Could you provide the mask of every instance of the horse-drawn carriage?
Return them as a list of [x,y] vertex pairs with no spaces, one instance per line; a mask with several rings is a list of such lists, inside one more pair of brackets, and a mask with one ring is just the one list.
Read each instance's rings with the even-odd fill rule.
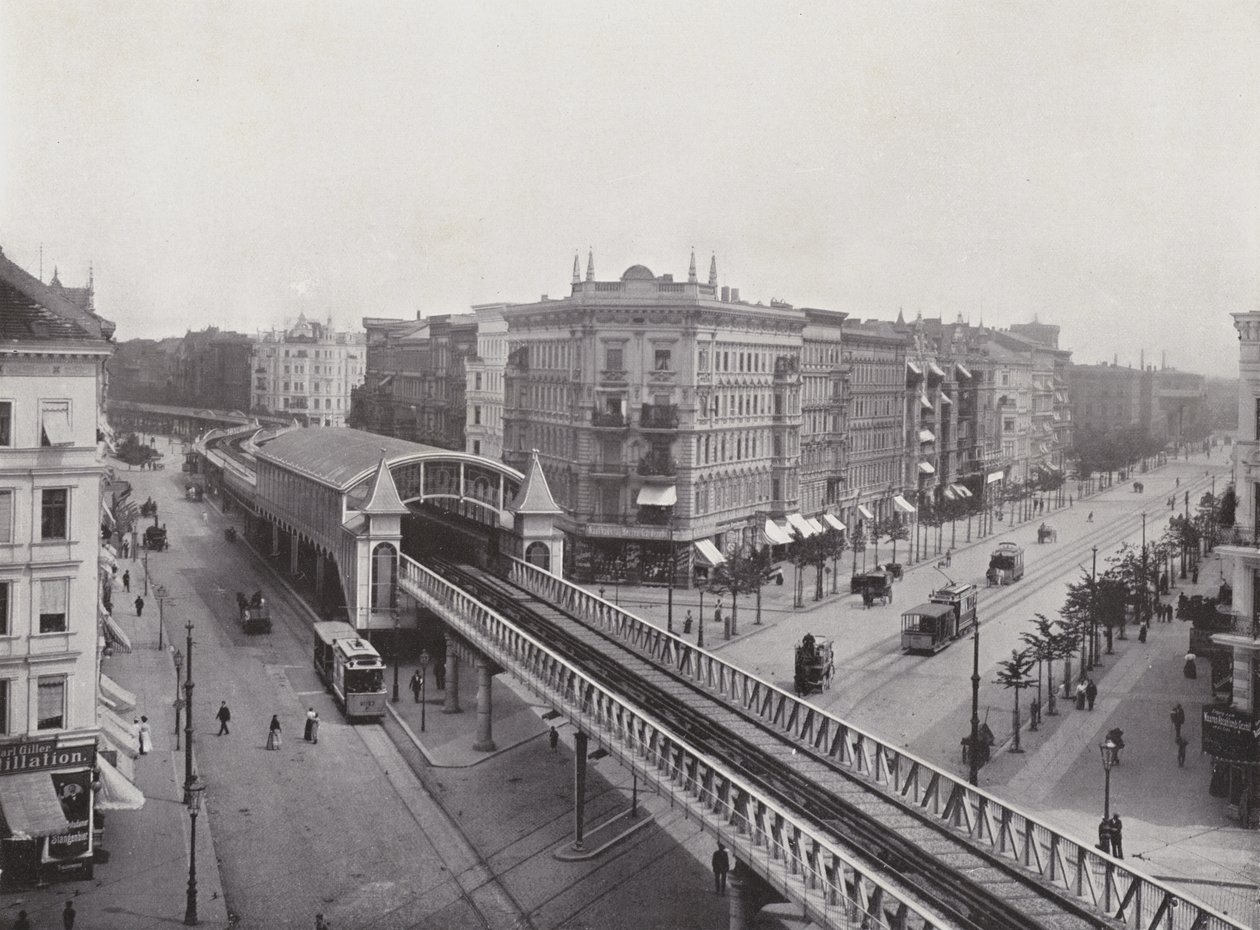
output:
[[1133,483],[1133,492],[1139,494],[1144,493],[1144,484],[1138,480]]
[[140,516],[145,519],[157,517],[158,509],[158,505],[150,496],[140,506]]
[[169,543],[165,526],[155,526],[146,527],[142,541],[143,548],[148,550],[161,551],[169,548]]
[[1049,542],[1057,542],[1057,530],[1043,521],[1039,527],[1037,533],[1037,540],[1038,544],[1043,544]]
[[900,581],[903,576],[903,567],[901,563],[895,562],[882,563],[881,568],[892,576],[894,581]]
[[796,693],[802,696],[821,692],[826,689],[830,689],[834,670],[833,650],[831,640],[816,637],[807,632],[795,650],[794,688]]
[[271,633],[271,623],[268,604],[260,589],[250,599],[238,590],[236,597],[239,613],[239,620],[244,630],[248,634]]
[[869,608],[877,601],[884,605],[892,602],[893,588],[893,575],[889,572],[882,569],[854,574],[851,579],[851,591],[862,596],[864,607]]

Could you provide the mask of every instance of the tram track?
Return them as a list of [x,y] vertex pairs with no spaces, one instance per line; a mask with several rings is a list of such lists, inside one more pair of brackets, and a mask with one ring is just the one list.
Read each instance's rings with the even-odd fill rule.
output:
[[[985,856],[954,834],[920,816],[913,808],[884,796],[824,758],[813,754],[700,688],[665,671],[645,657],[550,604],[498,578],[464,566],[440,563],[442,573],[486,605],[516,622],[635,701],[673,731],[685,734],[703,751],[721,759],[782,804],[814,820],[891,883],[945,911],[965,930],[1000,928],[1031,930],[1108,926],[1094,915],[1048,891],[1032,877],[1019,874],[997,859]],[[948,853],[928,854],[915,842],[889,830],[888,824],[908,818],[952,846]],[[1003,886],[1001,895],[970,877],[982,873]],[[1033,898],[1054,899],[1050,908],[1028,906]]]

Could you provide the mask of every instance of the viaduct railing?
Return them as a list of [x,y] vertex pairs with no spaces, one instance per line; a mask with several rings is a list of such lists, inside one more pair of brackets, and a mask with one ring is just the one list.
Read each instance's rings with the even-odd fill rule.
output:
[[827,927],[881,930],[944,930],[955,926],[930,906],[916,900],[905,886],[889,875],[867,874],[867,866],[808,821],[771,800],[759,797],[755,788],[721,762],[698,751],[684,737],[658,722],[647,709],[638,707],[540,641],[439,576],[405,556],[400,560],[399,585],[412,597],[439,616],[488,657],[520,679],[579,729],[654,785],[660,794],[682,807],[731,846],[739,860],[789,900],[801,907],[805,917]]
[[1033,874],[1102,917],[1139,930],[1247,930],[1246,926],[1181,894],[1084,841],[1065,835],[991,794],[900,749],[709,653],[532,564],[514,559],[508,578],[523,588],[589,622],[680,675],[720,695],[772,727],[961,834],[985,852]]

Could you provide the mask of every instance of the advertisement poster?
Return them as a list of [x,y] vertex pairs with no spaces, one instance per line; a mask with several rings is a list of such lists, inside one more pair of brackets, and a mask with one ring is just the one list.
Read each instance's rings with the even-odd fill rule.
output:
[[91,774],[88,769],[72,772],[60,772],[50,774],[68,823],[68,832],[47,838],[43,858],[44,863],[67,862],[85,857],[92,853],[92,811]]

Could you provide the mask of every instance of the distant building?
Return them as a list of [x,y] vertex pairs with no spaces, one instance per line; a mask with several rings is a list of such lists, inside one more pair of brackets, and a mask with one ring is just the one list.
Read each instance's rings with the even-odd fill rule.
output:
[[507,357],[508,326],[503,316],[504,304],[473,307],[476,321],[476,354],[466,359],[464,363],[466,378],[465,390],[466,407],[465,451],[497,460],[501,459],[503,447],[503,423],[504,373]]
[[308,320],[301,314],[296,324],[287,330],[275,330],[259,335],[254,343],[250,367],[252,374],[251,409],[259,412],[291,416],[307,426],[344,426],[351,407],[351,390],[363,382],[366,364],[366,338],[363,332],[333,331],[331,326]]
[[1078,429],[1101,433],[1117,431],[1140,426],[1142,422],[1142,371],[1111,364],[1084,365],[1072,364],[1068,372],[1073,421]]
[[182,405],[228,411],[248,411],[251,406],[251,366],[253,343],[250,337],[240,333],[219,331],[215,326],[199,332],[189,332],[181,342],[175,357],[175,398]]
[[1171,368],[1159,368],[1151,371],[1151,433],[1173,442],[1183,442],[1205,439],[1210,430],[1206,382],[1204,376]]
[[6,883],[33,884],[64,873],[90,877],[94,854],[93,768],[105,762],[98,755],[98,685],[110,586],[107,553],[101,548],[101,494],[105,471],[97,440],[106,433],[103,410],[114,325],[96,315],[89,288],[63,288],[56,276],[47,286],[0,254],[0,553],[0,737],[0,810],[0,864]]
[[176,379],[177,357],[184,341],[181,337],[171,337],[162,340],[138,339],[127,340],[117,343],[114,355],[109,363],[110,381],[109,400],[169,404],[178,402]]

